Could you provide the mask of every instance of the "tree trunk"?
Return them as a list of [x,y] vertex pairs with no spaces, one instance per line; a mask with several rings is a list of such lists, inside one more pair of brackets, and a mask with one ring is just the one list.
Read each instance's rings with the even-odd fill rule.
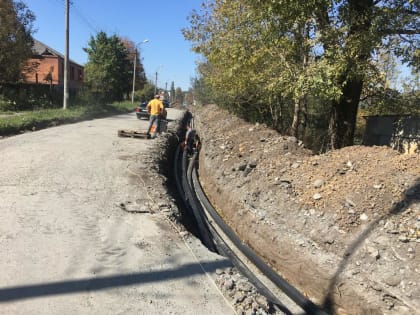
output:
[[347,82],[343,88],[343,94],[339,101],[333,103],[328,133],[330,141],[330,149],[336,149],[353,145],[353,139],[355,131],[357,114],[359,101],[363,86],[363,82],[360,78],[359,80],[351,80]]
[[306,129],[308,120],[307,109],[307,99],[305,96],[302,101],[301,110],[301,117],[302,115],[301,122],[301,137],[302,141],[305,141],[306,135]]
[[291,126],[291,135],[297,138],[298,138],[299,119],[301,109],[300,107],[301,105],[300,100],[299,98],[295,98],[294,101],[294,111],[293,120]]
[[363,75],[358,68],[367,62],[373,49],[374,42],[364,41],[363,38],[369,38],[369,32],[371,25],[372,10],[374,6],[373,0],[349,0],[349,26],[348,45],[351,47],[355,46],[360,48],[353,60],[349,60],[347,67],[347,71],[342,74],[341,83],[345,82],[342,88],[342,96],[338,102],[334,101],[328,130],[331,150],[353,145],[353,139],[355,131],[358,107],[359,102],[363,86]]

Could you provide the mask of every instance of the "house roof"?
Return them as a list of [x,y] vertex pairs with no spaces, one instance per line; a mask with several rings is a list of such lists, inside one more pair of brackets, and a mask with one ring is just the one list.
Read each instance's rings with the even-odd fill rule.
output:
[[[50,47],[43,43],[35,39],[33,39],[34,44],[32,48],[33,53],[37,55],[52,55],[57,56],[63,59],[65,58],[65,56],[59,52]],[[77,63],[70,59],[70,62],[81,67],[83,67],[83,66]]]

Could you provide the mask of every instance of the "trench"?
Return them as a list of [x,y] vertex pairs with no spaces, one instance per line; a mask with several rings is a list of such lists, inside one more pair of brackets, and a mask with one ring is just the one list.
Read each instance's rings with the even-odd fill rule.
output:
[[166,142],[165,142],[162,155],[158,162],[159,168],[159,172],[164,178],[164,185],[169,195],[175,202],[175,204],[179,211],[178,223],[184,226],[187,231],[202,241],[200,235],[199,229],[193,216],[188,209],[185,199],[179,194],[176,178],[174,172],[174,165],[178,146],[179,148],[180,140],[185,138],[186,125],[191,118],[187,113],[180,121],[175,132],[170,132]]
[[[255,287],[257,291],[268,299],[270,313],[276,310],[280,310],[287,314],[291,314],[287,308],[253,273],[222,240],[215,235],[219,234],[210,226],[200,221],[201,215],[197,213],[196,205],[198,209],[200,204],[199,198],[204,203],[204,199],[194,195],[191,190],[184,188],[191,185],[185,183],[189,181],[197,181],[197,177],[192,174],[191,162],[189,167],[185,161],[189,159],[196,160],[197,151],[189,156],[186,152],[186,148],[181,154],[180,149],[180,144],[185,138],[187,125],[191,120],[191,115],[188,111],[179,124],[175,132],[170,133],[164,145],[159,163],[159,173],[164,176],[165,180],[164,184],[168,193],[174,201],[179,211],[178,221],[205,246],[211,251],[216,252],[230,259],[232,263]],[[308,314],[325,314],[325,313],[276,273],[267,265],[231,231],[226,225],[223,229],[226,234],[240,250],[262,273],[287,295]],[[177,170],[190,175],[188,176],[182,176],[182,180],[176,176]],[[212,212],[216,214],[216,210],[207,203],[204,207],[208,210],[212,208]],[[218,226],[223,226],[219,219],[213,216],[213,220],[218,221]],[[179,161],[178,155],[182,155],[182,161]],[[178,189],[181,183],[182,189]],[[203,234],[203,230],[208,231]],[[184,171],[188,168],[188,172]],[[214,239],[209,235],[213,235]]]

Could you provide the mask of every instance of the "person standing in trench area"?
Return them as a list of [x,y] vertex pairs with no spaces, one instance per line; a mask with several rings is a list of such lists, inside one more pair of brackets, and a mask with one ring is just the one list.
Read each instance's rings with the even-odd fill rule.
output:
[[[160,99],[160,95],[155,95],[154,99],[150,101],[147,105],[147,110],[150,115],[149,122],[149,126],[146,134],[148,139],[149,138],[156,138],[156,134],[157,134],[160,122],[160,117],[163,111],[163,104],[161,100]],[[154,126],[153,134],[151,135],[150,133],[153,126]]]

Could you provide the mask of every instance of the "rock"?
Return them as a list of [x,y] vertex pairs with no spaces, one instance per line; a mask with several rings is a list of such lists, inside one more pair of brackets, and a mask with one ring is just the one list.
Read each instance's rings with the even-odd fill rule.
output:
[[244,301],[245,297],[245,295],[244,294],[240,292],[236,292],[233,299],[234,303],[240,303]]
[[248,167],[252,168],[256,168],[257,165],[257,161],[251,161],[248,163]]
[[395,230],[395,224],[391,221],[387,221],[384,226],[384,229],[387,231],[391,231]]
[[401,235],[398,239],[400,240],[398,241],[405,243],[409,242],[409,238],[403,235]]
[[322,179],[318,179],[313,182],[313,187],[315,188],[319,188],[324,185],[325,181]]
[[249,174],[252,170],[252,168],[248,167],[247,166],[243,172],[244,177],[248,176]]
[[401,280],[401,276],[400,276],[396,274],[385,274],[384,277],[384,282],[388,285],[392,287],[394,287],[400,284]]
[[269,304],[267,299],[263,296],[258,295],[255,299],[255,300],[261,307],[266,308],[268,305]]
[[345,204],[344,204],[347,208],[354,207],[357,205],[351,200],[346,198],[345,200]]
[[370,257],[372,257],[376,259],[376,260],[380,258],[380,254],[378,249],[374,247],[370,246],[368,246],[367,245],[366,250]]
[[322,195],[318,193],[315,193],[312,198],[315,200],[320,200],[322,197]]
[[232,290],[234,287],[234,281],[231,279],[226,280],[223,284],[223,288],[228,291]]
[[363,221],[367,221],[368,220],[368,216],[364,213],[363,212],[360,216],[360,220]]
[[245,170],[247,166],[247,164],[241,164],[240,166],[239,164],[238,170],[241,171],[245,171]]
[[298,142],[297,138],[292,136],[290,136],[286,138],[286,141],[296,143]]
[[380,286],[380,284],[376,282],[372,282],[370,285],[371,288],[376,291],[380,292],[384,289]]
[[253,287],[252,286],[251,284],[245,281],[240,281],[242,282],[238,282],[236,286],[237,288],[238,289],[245,292],[251,292]]
[[329,234],[325,237],[324,242],[324,243],[329,244],[330,244],[330,245],[334,243],[335,239],[334,239],[333,235]]
[[[183,238],[189,236],[189,232],[187,231],[182,231],[178,234],[182,235],[180,236],[183,237]],[[217,271],[216,272],[217,274]]]

